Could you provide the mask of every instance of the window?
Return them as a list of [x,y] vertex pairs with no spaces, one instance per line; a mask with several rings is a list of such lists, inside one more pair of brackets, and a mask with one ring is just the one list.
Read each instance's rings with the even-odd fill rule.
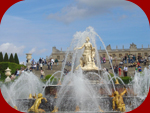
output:
[[120,59],[122,56],[122,54],[119,54]]
[[145,56],[147,56],[147,53],[144,53]]
[[105,54],[103,54],[103,57],[105,57]]
[[60,58],[60,56],[57,56],[58,61]]
[[141,53],[138,53],[138,56],[141,56]]
[[116,57],[116,55],[114,53],[112,57]]

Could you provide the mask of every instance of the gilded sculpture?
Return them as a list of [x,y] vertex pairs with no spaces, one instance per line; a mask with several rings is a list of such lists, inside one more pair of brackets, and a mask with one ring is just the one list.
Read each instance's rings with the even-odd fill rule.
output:
[[113,105],[113,110],[117,110],[123,112],[125,112],[126,111],[125,104],[123,100],[123,95],[128,92],[127,91],[126,88],[120,95],[118,91],[116,91],[114,92],[111,97],[115,97],[112,99]]
[[56,106],[54,106],[54,110],[50,113],[54,113],[58,112],[58,107]]
[[47,101],[47,99],[43,97],[44,96],[40,93],[39,92],[38,96],[33,105],[28,111],[29,112],[40,113],[40,112],[45,110],[39,109],[40,103],[41,105],[41,100],[44,99],[46,103]]
[[80,59],[80,63],[79,67],[78,65],[76,69],[78,69],[80,66],[82,70],[98,70],[98,68],[95,64],[94,57],[95,59],[95,49],[89,41],[90,39],[88,36],[86,39],[86,42],[80,47],[73,49],[75,50],[84,48],[84,51],[81,58]]

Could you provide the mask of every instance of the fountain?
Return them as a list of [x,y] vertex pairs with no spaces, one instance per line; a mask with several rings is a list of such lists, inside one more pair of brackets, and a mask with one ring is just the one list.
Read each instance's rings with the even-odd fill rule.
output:
[[[96,113],[100,112],[111,113],[118,113],[132,110],[138,107],[144,100],[149,90],[150,80],[150,73],[146,68],[142,74],[136,72],[132,82],[131,81],[128,85],[124,83],[120,77],[116,76],[113,70],[114,77],[111,77],[109,73],[105,71],[103,71],[100,62],[99,55],[96,44],[96,37],[98,37],[102,43],[105,49],[106,49],[105,45],[100,36],[96,33],[92,27],[88,27],[85,32],[77,32],[74,36],[69,48],[67,49],[65,58],[64,62],[66,62],[68,57],[69,53],[72,53],[73,58],[72,59],[72,63],[71,70],[66,76],[63,72],[65,67],[65,63],[62,64],[62,70],[54,73],[44,85],[32,72],[24,72],[15,82],[11,83],[7,86],[4,83],[1,88],[5,99],[12,107],[18,106],[16,108],[20,111],[40,113],[41,112],[46,112],[57,113],[55,112],[64,113],[72,113],[76,112],[85,113]],[[58,73],[60,73],[60,78],[54,76]],[[54,79],[58,82],[54,84]],[[145,83],[141,82],[145,80]],[[109,55],[107,51],[105,52]],[[110,63],[111,67],[113,65]],[[37,93],[39,95],[36,97]]]

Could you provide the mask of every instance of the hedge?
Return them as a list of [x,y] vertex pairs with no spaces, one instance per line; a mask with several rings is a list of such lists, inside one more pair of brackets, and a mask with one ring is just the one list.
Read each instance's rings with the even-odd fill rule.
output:
[[[131,81],[132,81],[132,78],[130,76],[126,76],[124,77],[120,77],[123,81],[126,85],[127,84]],[[115,76],[111,73],[108,73],[112,76],[110,77],[114,77]],[[122,83],[118,78],[119,83],[122,84]],[[115,82],[115,79],[112,80]]]
[[3,81],[4,81],[6,77],[5,72],[5,71],[7,68],[8,66],[10,70],[11,68],[11,74],[14,74],[17,69],[19,69],[20,71],[21,67],[26,67],[24,65],[20,65],[15,63],[7,62],[0,62],[0,67],[1,79],[0,80]]

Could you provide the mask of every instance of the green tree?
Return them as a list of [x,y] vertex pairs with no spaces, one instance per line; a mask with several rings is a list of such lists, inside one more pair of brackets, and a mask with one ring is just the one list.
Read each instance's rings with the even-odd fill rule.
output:
[[8,54],[6,53],[5,52],[4,61],[5,62],[9,62],[8,58]]
[[14,62],[13,54],[11,53],[9,60],[9,62]]
[[17,53],[15,53],[14,59],[15,63],[19,64],[19,61]]
[[0,54],[0,62],[3,62],[3,55],[1,51]]

